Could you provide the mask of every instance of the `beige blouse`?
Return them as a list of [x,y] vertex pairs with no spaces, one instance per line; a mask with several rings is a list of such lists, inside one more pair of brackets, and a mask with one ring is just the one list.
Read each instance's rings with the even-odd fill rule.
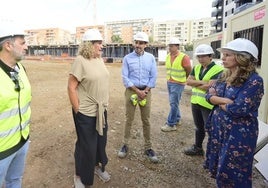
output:
[[105,123],[104,118],[104,110],[108,107],[109,93],[109,73],[102,59],[103,58],[97,58],[89,60],[82,57],[83,56],[78,56],[75,60],[72,66],[70,74],[75,76],[79,82],[77,90],[78,91],[79,105],[79,112],[85,115],[97,118],[96,123],[96,128],[99,134],[103,136],[103,128]]

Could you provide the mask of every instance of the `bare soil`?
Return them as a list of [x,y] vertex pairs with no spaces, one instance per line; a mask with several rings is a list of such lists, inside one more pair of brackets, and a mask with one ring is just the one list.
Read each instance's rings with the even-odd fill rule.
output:
[[[191,113],[190,104],[190,88],[186,87],[181,103],[182,119],[182,124],[176,132],[165,133],[161,132],[160,128],[164,123],[168,114],[169,110],[168,96],[166,87],[165,70],[163,66],[158,67],[159,74],[157,82],[157,87],[153,89],[151,119],[152,129],[151,131],[153,147],[160,159],[159,164],[153,164],[148,161],[143,154],[143,142],[142,129],[139,110],[137,110],[135,119],[132,130],[132,136],[129,155],[124,159],[118,159],[117,153],[122,144],[124,121],[124,89],[121,78],[121,63],[108,63],[107,66],[110,72],[111,77],[110,82],[110,98],[108,114],[108,118],[109,126],[107,152],[109,159],[107,170],[111,175],[111,179],[108,183],[104,183],[95,176],[94,188],[106,187],[113,188],[138,187],[159,188],[163,187],[168,188],[178,187],[183,188],[212,188],[216,187],[215,182],[202,167],[204,157],[191,157],[183,155],[182,150],[192,144],[194,140],[194,126]],[[29,60],[23,62],[28,74],[32,87],[32,93],[33,97],[32,104],[31,144],[27,159],[26,168],[23,181],[23,188],[69,188],[74,187],[73,183],[74,167],[74,159],[73,155],[76,136],[67,93],[67,84],[68,74],[71,65],[71,61],[39,61]],[[262,178],[258,172],[254,168],[254,188],[260,188],[265,187]]]

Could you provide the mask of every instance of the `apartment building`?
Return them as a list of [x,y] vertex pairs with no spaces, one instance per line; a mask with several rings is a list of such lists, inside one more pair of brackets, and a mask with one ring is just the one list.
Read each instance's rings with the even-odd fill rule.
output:
[[24,31],[28,34],[27,39],[28,46],[29,45],[68,45],[73,42],[72,41],[73,39],[69,31],[64,30],[59,28],[48,28],[44,29],[36,29],[28,30]]
[[159,22],[153,22],[153,19],[143,19],[129,20],[108,22],[103,25],[86,26],[82,26],[76,27],[76,34],[70,34],[70,32],[57,28],[53,28],[32,30],[28,30],[25,32],[29,34],[28,45],[60,45],[79,44],[81,41],[81,39],[86,30],[93,28],[97,28],[102,34],[104,39],[104,43],[109,44],[113,43],[112,38],[113,36],[117,36],[122,39],[122,43],[127,44],[131,44],[133,41],[133,35],[140,31],[146,32],[149,36],[150,43],[158,44],[163,45],[167,45],[171,37],[175,37],[179,38],[182,42],[182,44],[190,44],[194,41],[206,37],[212,33],[214,28],[211,25],[213,18],[201,18],[203,19],[191,20],[171,20]]
[[188,43],[189,39],[190,20],[180,20],[182,21],[176,20],[171,20],[169,21],[154,22],[153,33],[153,40],[155,43],[164,44],[168,44],[168,41],[169,43],[171,37],[175,37],[179,38],[182,42],[183,43]]
[[228,19],[233,15],[250,7],[254,5],[263,1],[264,0],[213,0],[212,3],[212,10],[211,17],[215,18],[215,19],[212,24],[212,25],[215,29],[216,34],[217,33],[220,32],[224,30],[228,27],[227,22],[228,24]]
[[190,23],[190,27],[189,34],[190,36],[188,40],[188,43],[192,43],[191,44],[195,41],[209,36],[210,34],[214,33],[214,27],[212,27],[212,21],[215,20],[211,17],[209,18],[204,18],[195,20],[191,20]]
[[193,41],[201,39],[208,36],[213,32],[213,28],[211,25],[213,18],[201,18],[203,19],[193,20],[174,20],[158,22],[154,22],[153,37],[154,42],[164,44],[168,44],[169,41],[171,37],[176,37],[180,39],[183,45],[184,44],[191,44]]
[[105,42],[108,43],[112,43],[112,36],[118,36],[122,39],[123,43],[129,43],[129,44],[133,42],[133,35],[140,31],[146,32],[149,36],[152,36],[153,19],[136,19],[134,20],[128,20],[116,21],[106,22],[105,25]]

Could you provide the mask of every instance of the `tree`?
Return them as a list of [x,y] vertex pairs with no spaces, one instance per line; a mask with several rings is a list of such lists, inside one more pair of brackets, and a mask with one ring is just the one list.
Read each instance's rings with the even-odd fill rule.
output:
[[119,35],[113,35],[111,38],[112,43],[123,43],[123,41]]
[[189,44],[189,43],[184,46],[185,51],[193,51],[193,44]]

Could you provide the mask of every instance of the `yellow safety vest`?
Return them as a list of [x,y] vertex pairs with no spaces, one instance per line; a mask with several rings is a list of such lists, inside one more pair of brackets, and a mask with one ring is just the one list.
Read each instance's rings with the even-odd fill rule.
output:
[[[206,101],[205,97],[206,91],[200,89],[195,87],[192,88],[191,103],[194,104],[198,104],[206,108],[211,109],[213,108],[213,105],[212,105]],[[213,76],[217,74],[223,70],[223,67],[219,65],[215,64],[208,70],[202,80],[205,81],[209,81]],[[202,65],[200,64],[199,64],[194,67],[195,75],[195,79],[200,81],[199,76],[201,69]]]
[[19,77],[19,82],[21,89],[20,91],[15,91],[15,84],[7,74],[0,68],[0,78],[1,82],[0,93],[0,152],[3,152],[17,145],[21,140],[21,138],[27,139],[29,135],[29,129],[31,113],[30,104],[32,95],[31,94],[31,87],[25,71],[22,65],[18,63],[20,70],[18,75]]
[[182,66],[182,61],[185,55],[185,54],[180,52],[178,56],[176,58],[173,63],[171,63],[170,52],[167,56],[166,61],[166,71],[167,77],[166,75],[167,80],[171,80],[169,79],[171,78],[176,81],[184,83],[185,81],[186,83],[186,73],[183,67]]

